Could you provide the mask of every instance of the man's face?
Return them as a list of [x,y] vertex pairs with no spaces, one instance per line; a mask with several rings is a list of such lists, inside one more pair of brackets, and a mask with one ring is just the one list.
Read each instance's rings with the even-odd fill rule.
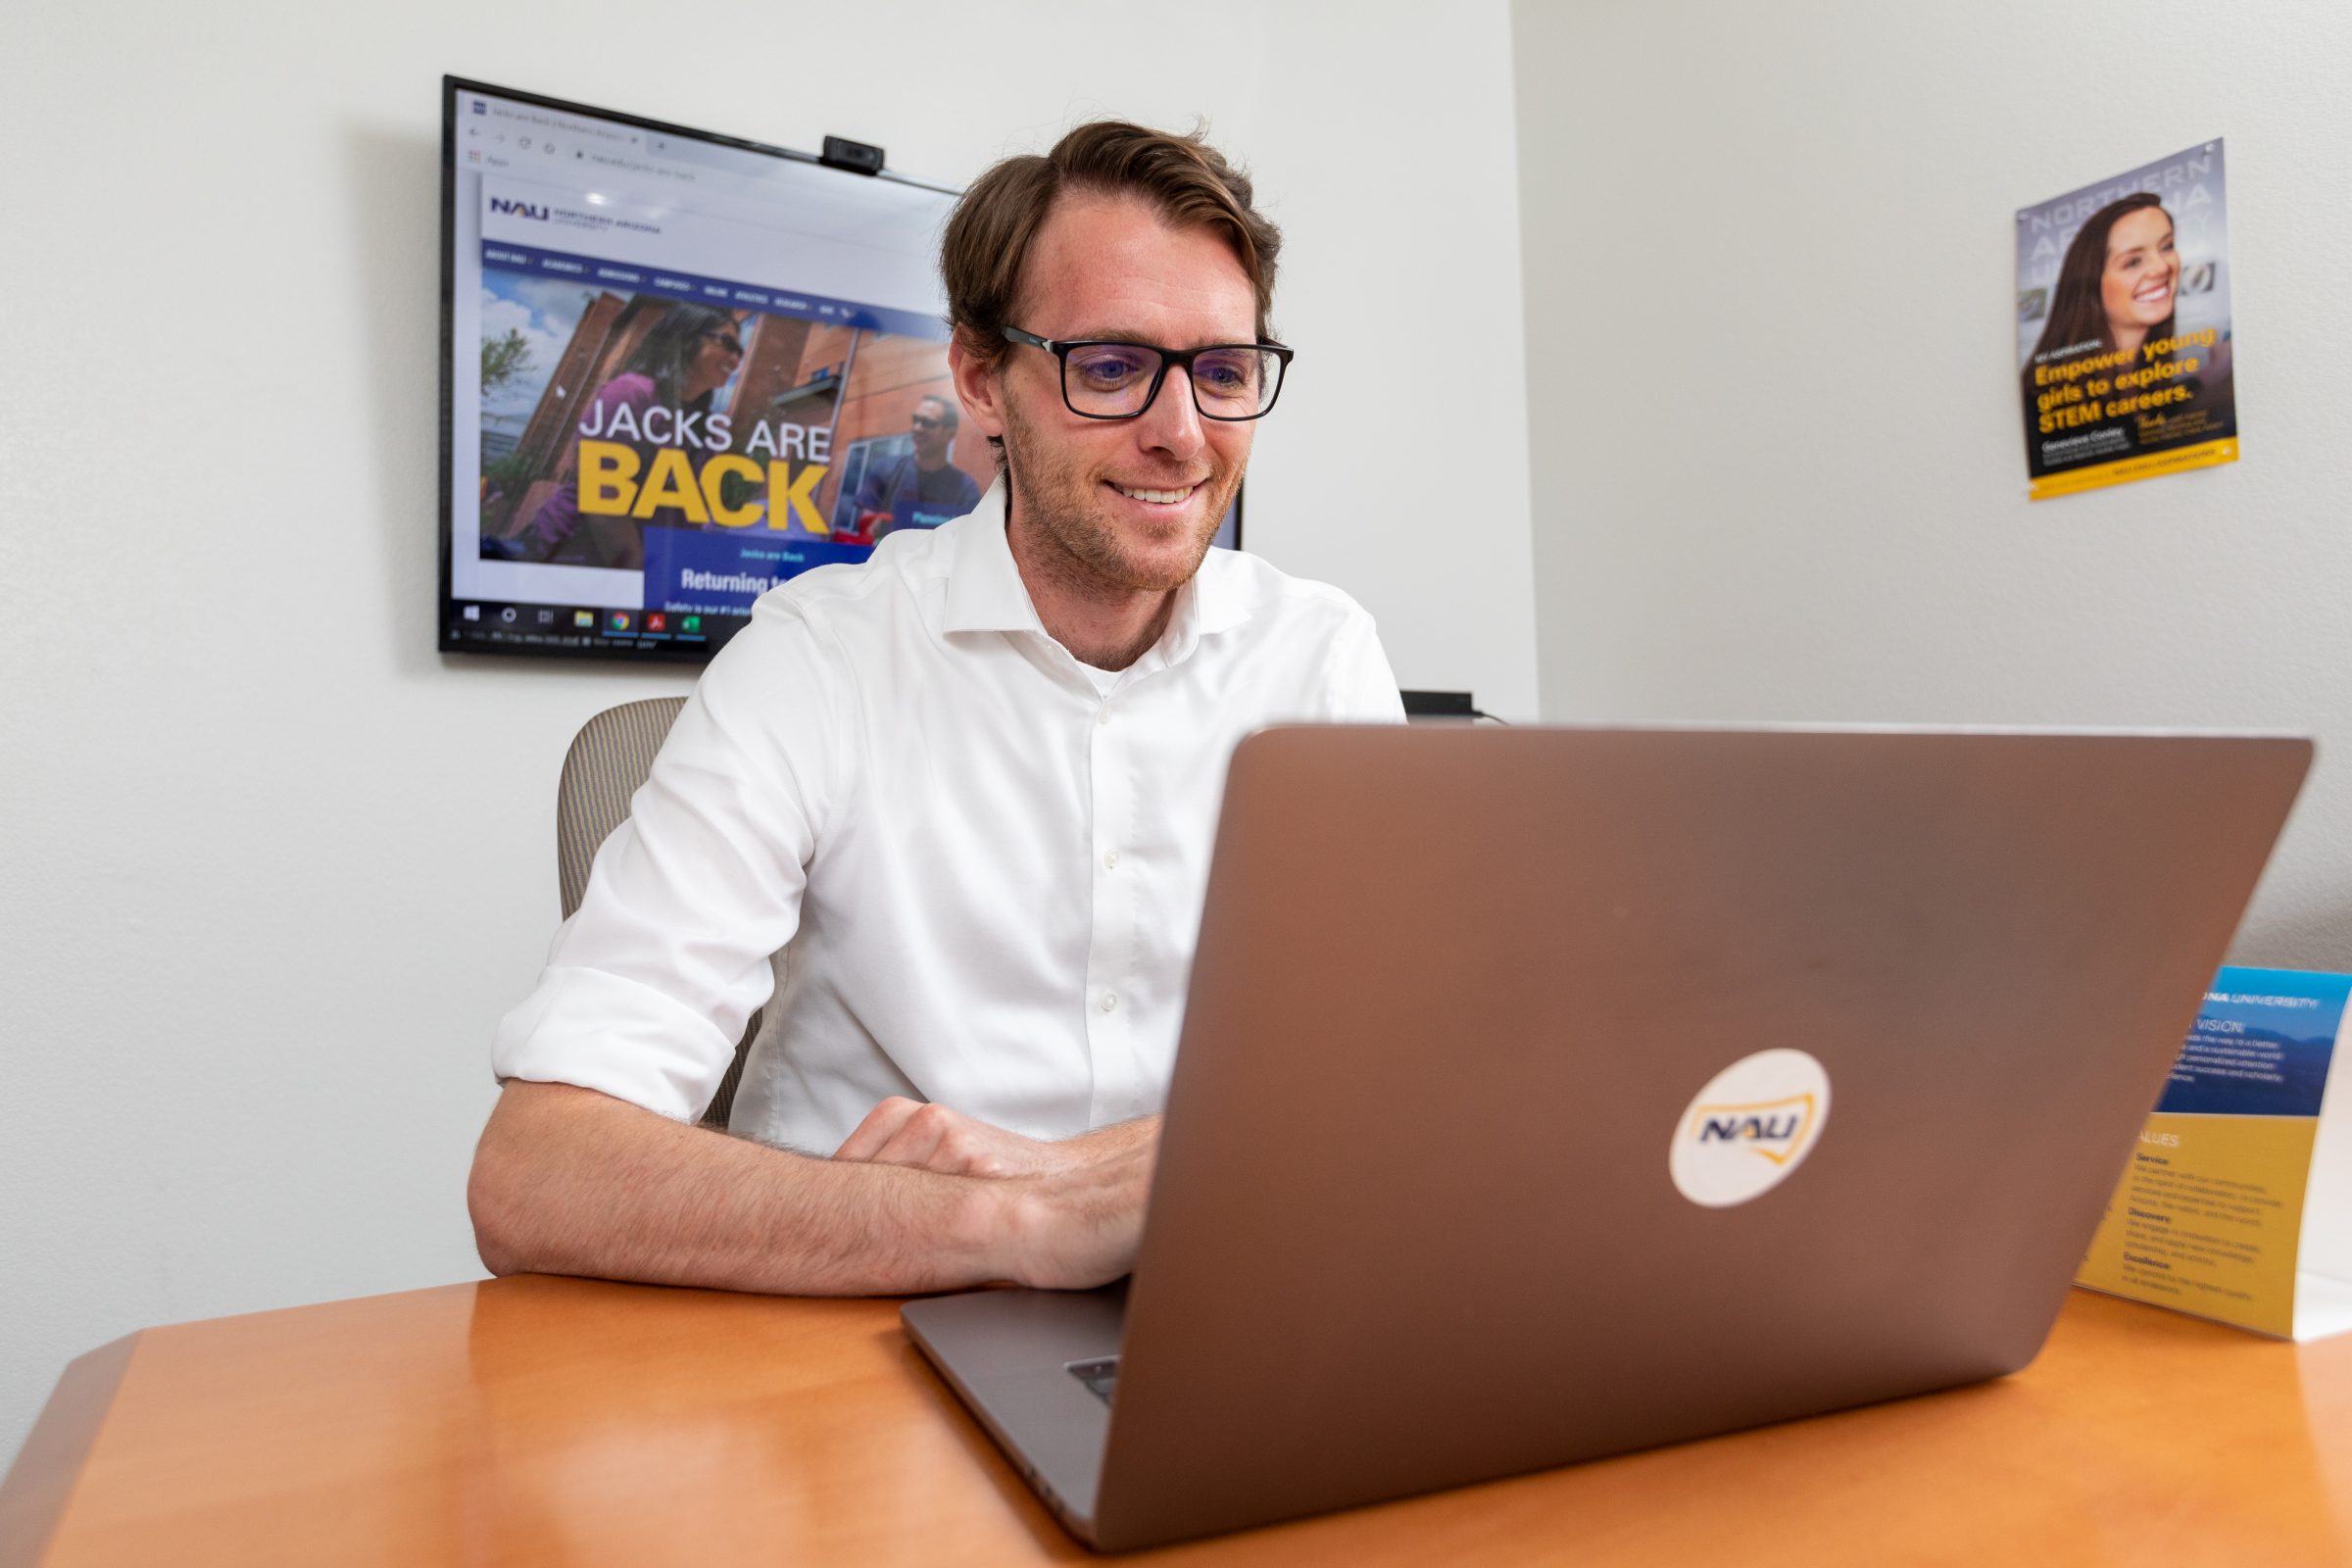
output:
[[926,398],[916,405],[912,417],[911,437],[913,450],[919,462],[926,466],[936,466],[948,456],[954,433],[945,405],[935,398]]
[[[1200,418],[1185,372],[1171,368],[1148,411],[1129,420],[1098,420],[1079,416],[1064,404],[1056,356],[1030,346],[1012,345],[992,374],[977,406],[966,391],[974,419],[1005,441],[1016,512],[1104,587],[1161,592],[1179,586],[1195,573],[1244,475],[1255,424]],[[1125,339],[1173,350],[1255,341],[1255,293],[1237,257],[1213,229],[1168,227],[1147,204],[1134,198],[1064,194],[1034,241],[1012,324],[1048,339]]]

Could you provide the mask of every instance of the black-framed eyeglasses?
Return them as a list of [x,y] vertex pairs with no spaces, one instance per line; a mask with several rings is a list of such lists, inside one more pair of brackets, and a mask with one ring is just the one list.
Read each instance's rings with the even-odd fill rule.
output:
[[744,342],[735,333],[721,329],[707,330],[704,335],[716,341],[729,355],[740,356],[745,352]]
[[1179,352],[1142,343],[1106,340],[1050,340],[1008,325],[1002,330],[1006,341],[1051,352],[1059,360],[1065,405],[1080,417],[1120,420],[1139,416],[1152,406],[1171,367],[1184,369],[1200,416],[1210,420],[1241,421],[1261,417],[1275,406],[1293,349],[1272,343],[1211,345]]
[[946,421],[940,417],[917,414],[910,416],[912,428],[926,431],[938,428]]

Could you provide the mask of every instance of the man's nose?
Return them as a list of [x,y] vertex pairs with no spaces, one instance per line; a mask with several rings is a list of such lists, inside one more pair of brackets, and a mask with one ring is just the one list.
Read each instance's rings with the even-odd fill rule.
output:
[[1204,436],[1188,371],[1172,366],[1151,407],[1138,418],[1140,440],[1148,450],[1164,451],[1179,458],[1189,458],[1203,446]]

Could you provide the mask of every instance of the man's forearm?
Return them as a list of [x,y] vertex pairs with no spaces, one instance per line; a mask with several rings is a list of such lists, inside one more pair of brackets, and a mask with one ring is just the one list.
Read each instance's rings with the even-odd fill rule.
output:
[[963,1287],[1013,1276],[1030,1196],[1014,1186],[892,1164],[849,1163],[808,1157],[679,1123],[595,1092],[566,1085],[514,1081],[504,1089],[477,1151],[467,1194],[483,1262],[495,1273],[543,1272],[785,1294],[832,1295],[900,1294]]

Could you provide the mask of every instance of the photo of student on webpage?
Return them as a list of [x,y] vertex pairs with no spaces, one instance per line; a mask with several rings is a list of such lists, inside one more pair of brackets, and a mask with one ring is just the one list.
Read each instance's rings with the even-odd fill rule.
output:
[[[733,378],[745,356],[736,318],[729,313],[682,302],[663,305],[630,357],[625,370],[600,385],[579,422],[581,431],[626,444],[646,463],[661,446],[684,446],[698,473],[705,447],[689,438],[694,427],[710,417],[716,394]],[[643,541],[638,518],[609,515],[581,516],[575,479],[556,486],[530,516],[520,535],[521,559],[558,564],[635,568],[643,564]],[[674,524],[688,520],[681,514],[644,519]]]
[[933,394],[920,400],[911,416],[909,449],[889,462],[868,462],[854,500],[854,525],[858,536],[878,540],[898,527],[935,527],[974,510],[983,492],[974,478],[950,462],[961,418],[953,399]]

